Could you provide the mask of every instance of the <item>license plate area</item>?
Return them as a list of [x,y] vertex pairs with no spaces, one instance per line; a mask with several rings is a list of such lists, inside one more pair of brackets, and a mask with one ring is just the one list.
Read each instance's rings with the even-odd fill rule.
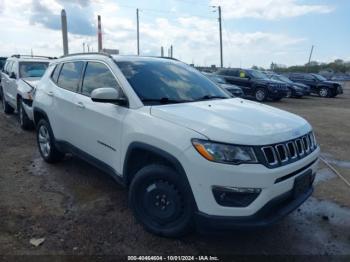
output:
[[312,174],[312,170],[309,170],[295,178],[294,182],[293,191],[293,197],[296,198],[302,194],[306,193],[310,188],[312,186],[313,178]]

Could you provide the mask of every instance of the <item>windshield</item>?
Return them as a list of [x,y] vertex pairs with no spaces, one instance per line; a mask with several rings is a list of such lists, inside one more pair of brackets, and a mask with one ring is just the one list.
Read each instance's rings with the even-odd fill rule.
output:
[[291,81],[291,80],[285,76],[280,75],[276,75],[277,79],[280,79],[278,80],[288,83],[292,83],[290,84],[295,83]]
[[126,61],[120,61],[116,63],[128,81],[131,86],[139,97],[145,104],[181,102],[189,102],[213,98],[230,98],[227,94],[197,70],[189,66],[182,63],[161,59],[153,60]]
[[269,80],[269,78],[263,73],[259,71],[255,70],[247,70],[248,73],[255,78],[260,79],[264,79]]
[[20,78],[33,77],[42,77],[46,70],[48,66],[48,63],[46,62],[20,62],[19,65],[19,70]]
[[216,83],[221,84],[226,84],[226,82],[224,78],[217,76],[211,75],[207,75],[210,79]]
[[312,75],[318,80],[321,81],[327,81],[327,79],[321,75],[315,74]]

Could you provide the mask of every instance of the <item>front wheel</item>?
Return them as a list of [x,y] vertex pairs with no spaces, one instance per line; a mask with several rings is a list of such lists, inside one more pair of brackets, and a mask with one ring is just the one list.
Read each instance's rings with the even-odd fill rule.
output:
[[319,92],[319,96],[321,97],[325,97],[323,98],[328,97],[329,97],[329,92],[328,88],[324,87],[320,88]]
[[20,99],[19,98],[17,107],[18,109],[18,117],[20,125],[23,130],[28,130],[33,128],[33,123],[29,118],[27,115],[25,110],[24,109],[22,99]]
[[37,132],[36,132],[38,148],[41,155],[44,160],[49,163],[54,163],[60,161],[64,156],[64,154],[57,149],[55,143],[54,137],[49,123],[45,119],[41,119],[38,124],[37,127]]
[[3,93],[3,89],[1,89],[2,99],[2,108],[4,113],[7,114],[12,114],[14,111],[14,109],[7,103],[4,92]]
[[255,99],[260,102],[261,102],[265,101],[267,97],[267,93],[265,89],[261,88],[258,88],[255,92]]
[[192,228],[194,209],[194,200],[189,186],[179,174],[169,167],[155,164],[153,164],[143,168],[137,172],[131,184],[129,192],[129,199],[130,205],[136,218],[144,227],[148,231],[154,234],[167,237],[177,237],[186,234]]

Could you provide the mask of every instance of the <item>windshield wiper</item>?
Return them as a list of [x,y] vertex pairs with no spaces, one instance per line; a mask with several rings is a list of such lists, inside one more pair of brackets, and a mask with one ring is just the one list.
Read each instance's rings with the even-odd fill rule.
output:
[[156,102],[160,104],[164,104],[179,103],[192,102],[192,100],[182,100],[170,99],[166,97],[161,97],[163,98],[145,98],[140,100],[143,102]]
[[215,99],[226,99],[229,97],[222,96],[218,96],[206,95],[202,97],[195,100],[198,101],[208,100]]

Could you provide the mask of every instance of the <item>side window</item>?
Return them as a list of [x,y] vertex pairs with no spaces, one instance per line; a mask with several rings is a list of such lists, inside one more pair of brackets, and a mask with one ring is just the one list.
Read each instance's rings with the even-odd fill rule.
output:
[[90,96],[91,93],[94,89],[106,87],[119,88],[119,86],[115,78],[107,66],[101,63],[97,62],[88,62],[85,72],[82,87],[82,94],[85,95]]
[[245,72],[246,71],[241,70],[239,73],[239,77],[242,78],[246,78],[247,76]]
[[59,74],[60,73],[61,65],[62,64],[57,64],[59,65],[56,65],[54,70],[53,71],[51,75],[51,78],[53,82],[57,83]]
[[78,87],[80,80],[82,71],[84,64],[85,63],[80,61],[78,62],[68,62],[63,64],[60,74],[58,78],[57,85],[62,88],[73,92],[77,92]]

